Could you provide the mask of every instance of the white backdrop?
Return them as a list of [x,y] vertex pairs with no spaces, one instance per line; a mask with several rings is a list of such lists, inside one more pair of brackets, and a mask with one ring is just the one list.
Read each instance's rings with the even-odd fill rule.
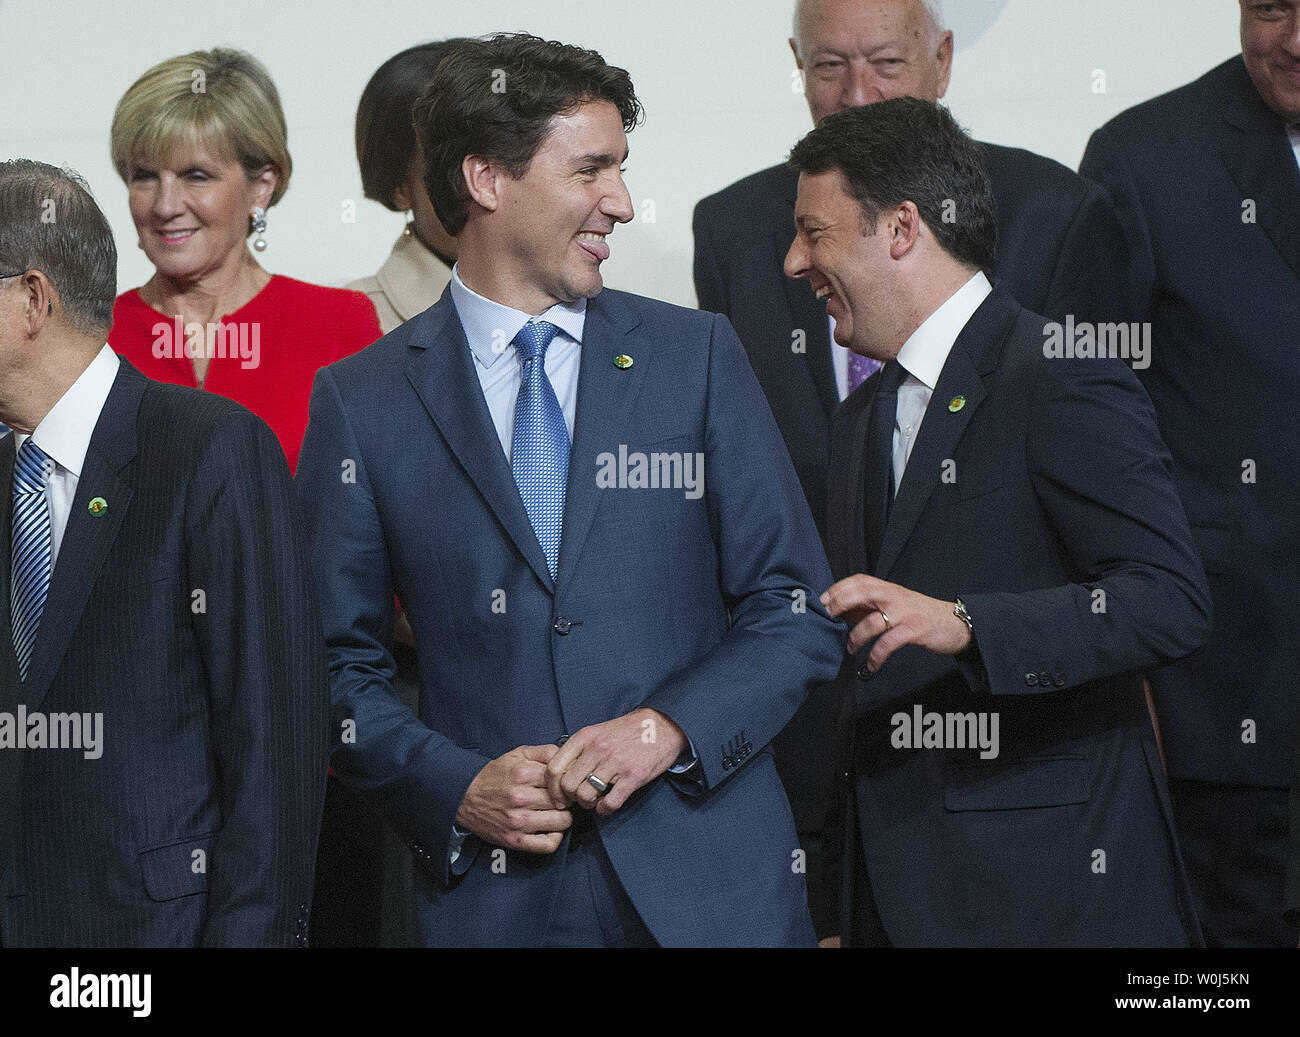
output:
[[[225,44],[250,51],[269,68],[285,105],[294,170],[289,192],[269,214],[269,249],[260,259],[271,271],[335,285],[375,272],[402,226],[404,218],[362,198],[352,138],[356,104],[367,79],[384,59],[414,43],[451,36],[520,30],[598,49],[609,62],[629,69],[648,120],[631,135],[627,180],[641,217],[613,234],[606,284],[692,306],[690,213],[697,200],[740,177],[781,160],[811,124],[804,99],[793,87],[793,61],[787,45],[793,0],[482,0],[392,0],[364,5],[353,0],[205,0],[199,4],[173,0],[0,0],[0,154],[70,165],[86,176],[113,225],[121,254],[119,290],[144,283],[152,269],[137,247],[123,186],[108,160],[108,130],[115,105],[126,88],[149,66],[169,56]],[[958,43],[948,103],[964,126],[981,139],[1030,148],[1076,168],[1091,131],[1123,108],[1183,84],[1239,51],[1236,0],[946,0],[947,16]],[[348,200],[355,202],[355,223],[342,219]],[[1106,92],[1094,92],[1101,70]]]

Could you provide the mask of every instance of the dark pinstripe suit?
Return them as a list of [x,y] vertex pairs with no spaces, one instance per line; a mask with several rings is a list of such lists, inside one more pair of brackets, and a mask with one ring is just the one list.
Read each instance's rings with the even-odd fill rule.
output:
[[[0,749],[0,855],[0,934],[5,945],[291,945],[304,943],[325,777],[327,692],[319,616],[289,512],[289,476],[282,451],[270,430],[250,412],[222,397],[150,381],[123,360],[91,440],[53,576],[27,681],[20,687],[11,645],[9,563],[13,442],[0,438],[0,545],[0,709],[103,714],[102,757],[89,760],[77,749]],[[98,517],[87,509],[95,496],[109,505]]]

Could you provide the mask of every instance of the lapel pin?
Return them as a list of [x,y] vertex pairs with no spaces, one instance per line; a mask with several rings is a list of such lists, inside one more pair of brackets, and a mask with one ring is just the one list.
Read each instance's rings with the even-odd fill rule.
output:
[[966,398],[960,395],[953,398],[949,405],[948,409],[953,413],[957,413],[963,409],[966,403]]
[[632,357],[626,354],[619,354],[614,359],[614,365],[621,370],[626,370],[632,367],[634,362]]
[[88,509],[91,515],[98,518],[106,514],[108,507],[106,500],[101,497],[95,497],[89,502]]

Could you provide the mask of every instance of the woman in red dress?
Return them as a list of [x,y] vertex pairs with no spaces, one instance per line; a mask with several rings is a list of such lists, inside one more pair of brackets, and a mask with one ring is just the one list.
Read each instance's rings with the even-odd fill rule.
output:
[[214,48],[169,59],[150,69],[126,91],[116,110],[111,131],[112,159],[128,188],[130,210],[142,247],[156,271],[142,287],[124,292],[116,300],[108,343],[150,378],[210,390],[240,402],[266,421],[279,438],[292,472],[306,427],[311,386],[316,370],[368,345],[381,335],[373,303],[361,293],[310,284],[265,271],[248,248],[248,238],[255,233],[254,250],[265,250],[266,211],[284,195],[292,169],[285,122],[276,87],[261,64],[244,52]]

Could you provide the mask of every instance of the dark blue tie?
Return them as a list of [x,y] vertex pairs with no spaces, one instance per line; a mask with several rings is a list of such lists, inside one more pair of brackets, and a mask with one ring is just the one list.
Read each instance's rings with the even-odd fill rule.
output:
[[54,462],[29,437],[18,451],[14,470],[13,503],[11,611],[13,644],[21,678],[25,681],[46,601],[52,568],[52,542],[49,504],[46,490]]
[[516,403],[511,446],[511,466],[524,506],[543,552],[552,578],[556,578],[563,521],[570,443],[563,413],[544,366],[546,351],[558,330],[555,325],[542,321],[526,323],[512,341],[522,364],[521,384]]

